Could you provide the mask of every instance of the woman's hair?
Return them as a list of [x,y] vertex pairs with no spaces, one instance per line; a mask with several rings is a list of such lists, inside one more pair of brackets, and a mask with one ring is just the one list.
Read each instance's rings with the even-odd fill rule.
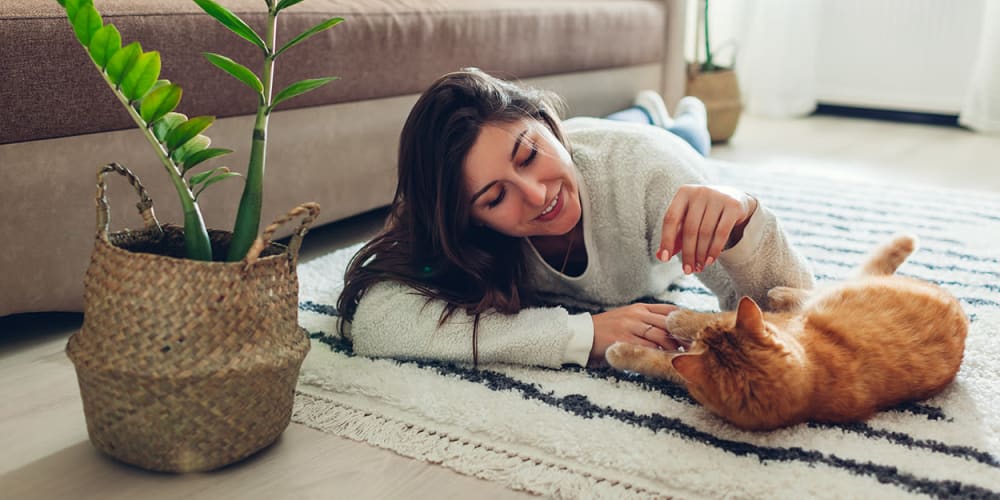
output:
[[470,221],[470,208],[462,174],[463,162],[485,124],[512,123],[527,118],[536,119],[547,125],[559,141],[565,145],[555,108],[562,102],[553,94],[504,81],[473,68],[444,75],[432,84],[421,96],[412,109],[401,132],[398,159],[398,184],[386,223],[382,230],[353,257],[346,270],[343,291],[338,300],[338,308],[342,316],[341,329],[354,318],[358,302],[369,287],[382,280],[393,280],[411,287],[429,299],[442,300],[447,304],[440,319],[443,323],[458,307],[476,316],[490,310],[505,313],[517,313],[527,297],[522,285],[525,265],[521,239],[504,235]]

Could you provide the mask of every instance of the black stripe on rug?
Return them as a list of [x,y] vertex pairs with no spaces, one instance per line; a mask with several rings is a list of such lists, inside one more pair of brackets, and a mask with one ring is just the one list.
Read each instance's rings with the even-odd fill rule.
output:
[[[878,233],[876,237],[861,238],[855,232],[847,228],[841,228],[845,234],[831,235],[812,231],[793,226],[785,227],[786,233],[795,240],[808,237],[817,238],[827,240],[834,236],[838,241],[856,243],[871,248],[886,241],[892,236],[901,232],[887,230],[881,231],[869,230],[864,233],[874,235]],[[939,248],[935,245],[930,245],[931,242],[944,244],[950,247],[963,245],[963,243],[954,240],[918,235],[920,247],[917,252],[924,252],[929,251],[934,254],[941,252],[947,253],[954,257],[958,257],[964,260],[967,258],[989,262],[1000,262],[991,257],[982,257],[959,253],[943,246]],[[810,229],[816,226],[812,223]],[[782,218],[783,223],[786,218]]]
[[[1000,221],[1000,218],[990,213],[1000,211],[1000,206],[995,206],[996,196],[989,192],[983,200],[969,200],[969,204],[961,203],[955,198],[931,198],[920,196],[920,203],[912,203],[905,200],[914,194],[910,192],[897,193],[895,197],[889,196],[882,190],[860,193],[855,190],[845,191],[831,197],[826,186],[817,189],[814,185],[804,186],[805,189],[790,190],[784,183],[781,190],[759,185],[753,187],[752,191],[763,201],[769,202],[776,200],[817,204],[825,202],[829,207],[849,209],[863,209],[872,205],[873,197],[877,199],[877,207],[895,209],[894,213],[918,217],[929,216],[937,216],[943,211],[966,217],[990,221]],[[806,194],[806,197],[794,197],[797,195]]]
[[299,302],[299,309],[301,310],[313,312],[330,316],[339,317],[339,312],[336,307],[330,305],[315,303],[311,301]]
[[[581,373],[592,378],[632,383],[646,390],[660,393],[677,401],[694,405],[700,404],[689,395],[686,389],[679,385],[669,381],[651,378],[636,374],[630,374],[607,368],[602,369],[584,368],[576,366],[564,366],[563,370]],[[922,416],[932,421],[952,421],[941,408],[924,403],[914,402],[908,402],[883,411],[907,413],[918,416]]]
[[[879,224],[891,223],[919,227],[927,221],[946,225],[958,223],[969,224],[985,221],[994,222],[996,218],[988,215],[971,212],[960,213],[954,210],[949,211],[948,216],[943,216],[938,212],[917,213],[903,210],[895,210],[890,206],[882,204],[850,205],[834,203],[806,198],[800,198],[781,194],[766,197],[762,202],[767,202],[766,206],[780,212],[784,211],[815,214],[827,217],[846,219]],[[925,227],[943,228],[944,226],[929,226]]]

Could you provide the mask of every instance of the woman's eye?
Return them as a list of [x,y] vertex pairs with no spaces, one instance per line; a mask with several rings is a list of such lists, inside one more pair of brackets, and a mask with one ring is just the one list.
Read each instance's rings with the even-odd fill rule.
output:
[[530,145],[530,153],[526,158],[520,165],[521,167],[525,167],[531,164],[531,163],[535,158],[537,154],[538,150],[537,146],[533,141]]
[[502,186],[498,195],[495,199],[487,203],[488,208],[493,208],[497,206],[502,202],[505,197],[505,190]]

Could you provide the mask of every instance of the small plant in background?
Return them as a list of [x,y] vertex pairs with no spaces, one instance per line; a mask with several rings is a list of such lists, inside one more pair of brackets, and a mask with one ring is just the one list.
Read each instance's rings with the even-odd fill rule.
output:
[[[183,89],[167,80],[159,78],[161,63],[157,51],[144,52],[138,41],[122,46],[121,34],[113,24],[106,25],[91,0],[57,0],[65,10],[76,36],[116,96],[142,131],[166,170],[178,194],[184,216],[185,248],[188,259],[212,260],[211,246],[197,200],[205,188],[224,179],[240,175],[222,166],[196,173],[192,170],[204,161],[232,152],[228,149],[210,148],[211,140],[202,134],[216,119],[210,115],[191,118],[174,111],[181,99]],[[274,106],[288,99],[315,89],[338,78],[332,77],[308,79],[293,83],[272,97],[274,62],[282,53],[312,36],[343,22],[342,18],[331,18],[312,27],[278,48],[276,44],[277,18],[281,11],[304,0],[264,0],[268,11],[267,34],[263,38],[232,12],[211,0],[193,0],[207,13],[237,35],[259,47],[265,57],[261,77],[238,62],[220,54],[203,53],[208,61],[246,85],[257,94],[258,104],[245,183],[226,260],[235,261],[242,259],[258,234],[261,213],[268,118]]]
[[701,27],[704,31],[705,53],[706,51],[705,61],[701,64],[700,69],[701,71],[706,72],[713,71],[721,68],[714,64],[713,57],[709,37],[709,0],[703,0],[704,5],[703,18],[703,22]]
[[[725,142],[734,134],[742,111],[742,105],[738,81],[734,70],[730,67],[720,65],[716,63],[717,50],[713,53],[709,37],[709,0],[700,0],[695,31],[695,48],[694,61],[689,64],[685,94],[699,98],[706,106],[709,133],[713,143]],[[704,42],[705,56],[704,61],[700,61],[700,36],[704,34]]]
[[[704,72],[722,71],[731,69],[733,60],[729,66],[718,64],[715,56],[722,50],[729,48],[735,59],[735,46],[734,41],[730,40],[724,43],[713,51],[709,36],[710,31],[709,26],[709,0],[700,0],[699,6],[700,10],[697,17],[697,25],[695,31],[695,44],[696,46],[695,59],[699,71]],[[699,55],[697,47],[701,35],[704,35],[704,46],[705,56],[704,61],[698,63]]]

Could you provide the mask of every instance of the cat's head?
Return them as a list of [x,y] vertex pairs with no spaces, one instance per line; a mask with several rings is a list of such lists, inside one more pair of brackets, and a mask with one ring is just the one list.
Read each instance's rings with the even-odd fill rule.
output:
[[790,397],[801,382],[802,355],[799,346],[776,330],[774,326],[765,321],[762,311],[752,299],[743,296],[735,315],[724,315],[706,325],[699,331],[687,352],[672,357],[673,368],[685,381],[691,395],[703,405],[740,427],[747,429],[769,429],[777,417],[784,417],[799,410],[790,406],[800,398]]

